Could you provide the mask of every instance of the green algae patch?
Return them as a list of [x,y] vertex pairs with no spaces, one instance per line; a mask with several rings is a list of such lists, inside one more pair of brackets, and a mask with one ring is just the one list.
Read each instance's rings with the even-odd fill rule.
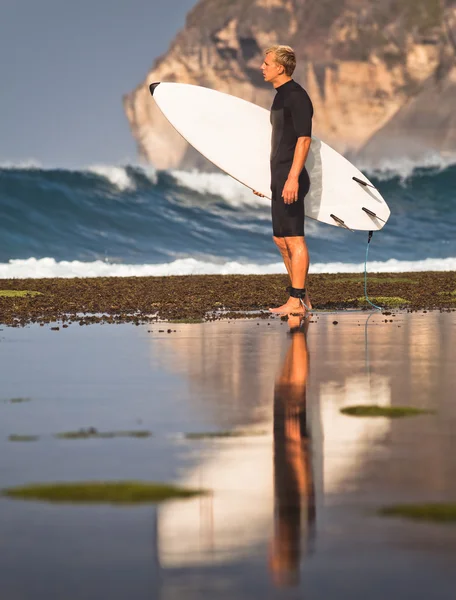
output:
[[452,303],[456,302],[456,290],[454,291],[448,291],[438,292],[438,296],[439,296],[443,299],[441,300],[445,300],[448,302]]
[[183,499],[205,494],[204,490],[184,488],[161,483],[153,483],[134,481],[91,481],[87,482],[59,483],[34,484],[2,490],[1,495],[11,498],[34,501],[40,501],[53,503],[112,504],[142,504],[155,503],[173,499]]
[[233,438],[250,437],[263,436],[267,433],[263,431],[220,431],[218,432],[209,432],[189,433],[185,434],[185,438],[191,440],[211,439],[226,438]]
[[403,518],[417,521],[441,523],[456,523],[456,503],[451,504],[441,503],[429,503],[431,504],[413,505],[395,505],[382,508],[379,512],[380,515],[385,516]]
[[25,297],[31,297],[40,295],[44,295],[42,293],[37,291],[23,290],[0,290],[0,297],[12,297],[16,298]]
[[[368,298],[375,304],[382,305],[388,307],[399,307],[407,305],[411,302],[406,299],[400,297],[378,296]],[[365,297],[360,297],[356,299],[359,305],[369,305]]]
[[30,402],[31,400],[30,398],[26,397],[17,397],[6,400],[6,403],[16,404]]
[[54,435],[54,438],[71,440],[80,439],[98,438],[99,439],[108,439],[125,437],[136,438],[148,438],[152,436],[152,432],[145,430],[143,430],[100,432],[94,428],[87,429],[83,429],[76,431],[71,431],[59,433]]
[[435,414],[435,411],[426,410],[409,407],[396,407],[372,405],[353,405],[355,406],[350,406],[340,409],[340,412],[345,415],[357,417],[376,417],[399,418],[430,414]]
[[167,322],[174,324],[199,324],[204,323],[204,319],[172,319],[174,320],[170,320]]
[[8,437],[8,441],[15,442],[31,442],[40,440],[38,436],[30,435],[21,435],[13,434]]

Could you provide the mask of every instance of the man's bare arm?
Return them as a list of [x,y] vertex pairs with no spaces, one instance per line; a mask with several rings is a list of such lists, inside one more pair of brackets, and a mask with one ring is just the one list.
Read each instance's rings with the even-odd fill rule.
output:
[[306,162],[310,147],[311,141],[310,137],[303,136],[298,138],[295,149],[293,161],[289,174],[282,193],[282,196],[286,204],[290,204],[298,200],[299,181],[299,177]]

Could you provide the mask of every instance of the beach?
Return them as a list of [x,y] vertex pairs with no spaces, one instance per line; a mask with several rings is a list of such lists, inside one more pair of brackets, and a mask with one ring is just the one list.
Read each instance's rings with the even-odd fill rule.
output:
[[[454,503],[456,498],[456,412],[453,400],[456,329],[456,313],[447,309],[379,312],[354,309],[328,313],[318,311],[300,327],[300,319],[220,319],[199,323],[133,322],[62,327],[62,320],[45,322],[54,312],[35,313],[23,327],[0,326],[0,363],[3,367],[0,406],[0,488],[4,490],[29,483],[120,480],[161,481],[208,490],[210,495],[142,506],[60,504],[0,497],[0,592],[3,597],[94,599],[107,594],[113,598],[176,598],[185,591],[186,597],[263,598],[336,596],[342,588],[350,591],[350,598],[382,599],[400,589],[403,597],[446,599],[454,597],[456,538],[455,525],[382,516],[380,510],[396,504]],[[340,411],[358,404],[415,408],[423,413],[403,418],[351,417]],[[70,437],[61,434],[80,431],[123,435]],[[22,281],[23,287],[38,288],[43,282]],[[134,437],[138,430],[149,432],[148,437]],[[81,292],[78,309],[87,305]]]

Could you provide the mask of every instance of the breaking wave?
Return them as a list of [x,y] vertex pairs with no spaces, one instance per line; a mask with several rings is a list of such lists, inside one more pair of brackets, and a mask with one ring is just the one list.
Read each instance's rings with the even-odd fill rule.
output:
[[[224,174],[175,171],[157,171],[151,167],[95,165],[82,169],[45,168],[31,160],[19,165],[2,163],[0,170],[0,277],[47,277],[149,275],[204,273],[270,273],[283,271],[279,256],[271,240],[269,201],[254,196],[251,191]],[[451,158],[432,157],[425,165],[405,164],[384,165],[369,174],[391,207],[391,218],[381,232],[375,233],[370,252],[370,271],[454,270],[456,253],[456,166]],[[308,219],[306,229],[313,272],[357,272],[362,267],[366,240],[364,232],[352,233]]]

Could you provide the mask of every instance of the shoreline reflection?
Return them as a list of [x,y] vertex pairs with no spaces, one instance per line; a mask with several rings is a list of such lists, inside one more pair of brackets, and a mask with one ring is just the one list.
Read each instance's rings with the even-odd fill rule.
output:
[[290,316],[288,323],[291,335],[289,348],[274,388],[274,535],[270,546],[269,567],[273,581],[277,587],[298,585],[300,577],[300,566],[302,555],[310,552],[315,530],[315,494],[311,452],[311,443],[307,416],[306,389],[309,370],[309,356],[306,337],[309,324],[309,319]]

